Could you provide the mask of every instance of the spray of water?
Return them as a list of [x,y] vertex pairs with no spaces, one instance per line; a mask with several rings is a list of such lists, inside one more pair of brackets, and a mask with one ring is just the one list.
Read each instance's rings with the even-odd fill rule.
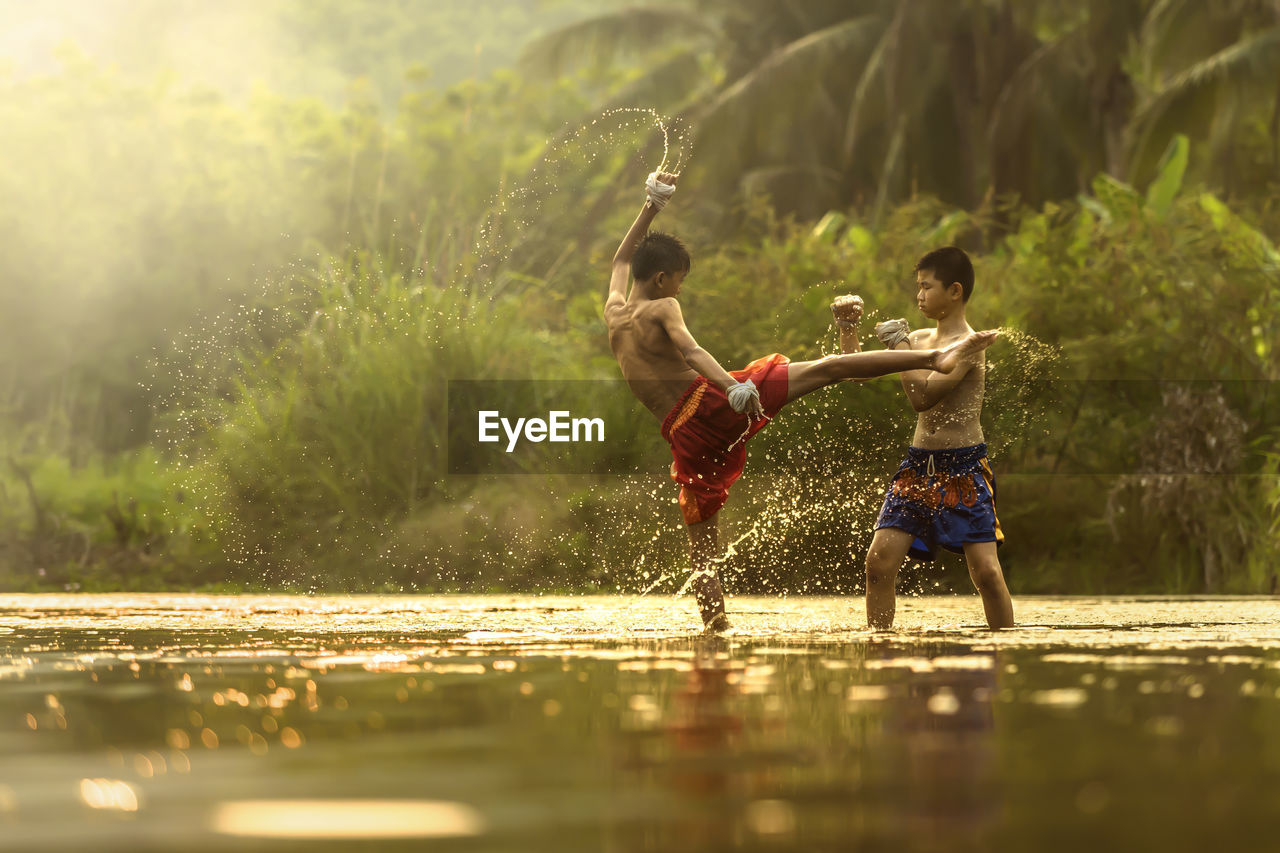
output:
[[[692,154],[688,131],[678,120],[667,119],[651,108],[624,107],[608,110],[583,125],[565,128],[549,142],[543,157],[511,188],[501,186],[480,231],[478,254],[483,260],[477,272],[493,277],[495,285],[501,285],[501,270],[515,260],[520,260],[526,237],[540,233],[538,228],[549,210],[576,209],[583,199],[564,199],[561,187],[570,171],[603,168],[614,186],[640,186],[636,176],[652,171],[680,172]],[[639,152],[619,167],[616,160],[623,151]],[[466,277],[465,270],[456,270],[460,281]],[[660,144],[661,155],[654,153]]]
[[[729,542],[713,566],[734,585],[759,590],[842,593],[859,589],[861,558],[887,481],[912,429],[909,410],[868,411],[856,385],[811,394],[752,442],[746,478],[737,485],[723,524]],[[394,541],[370,554],[406,589],[474,589],[476,582],[537,586],[537,577],[591,576],[598,588],[650,594],[683,577],[675,596],[690,588],[686,539],[673,508],[675,487],[660,471],[583,486],[581,480],[547,485],[547,506],[560,507],[578,492],[599,509],[594,523],[582,526],[562,510],[542,508],[476,534],[464,521],[472,513],[486,514],[485,501],[502,502],[502,494],[451,497],[425,519],[411,519],[386,533]],[[179,340],[156,367],[167,442],[188,475],[188,493],[209,519],[231,562],[249,568],[297,545],[286,507],[274,507],[264,529],[248,531],[243,521],[221,510],[245,483],[228,470],[211,479],[200,439],[227,427],[225,408],[207,402],[241,395],[245,353],[268,359],[276,346],[296,332],[350,322],[351,312],[342,303],[313,306],[303,295],[281,298],[292,282],[320,273],[332,285],[340,271],[319,256],[263,283],[263,304],[235,306]],[[516,280],[546,212],[566,208],[559,189],[573,170],[614,168],[634,186],[641,171],[684,171],[691,155],[687,132],[649,109],[626,108],[607,111],[585,125],[564,129],[527,177],[510,187],[504,177],[481,228],[469,265],[418,251],[411,269],[448,287],[486,294],[491,301]],[[988,352],[987,422],[997,411],[999,428],[987,430],[993,457],[1040,424],[1041,393],[1059,353],[1017,329],[1004,328],[1002,345]],[[280,578],[306,591],[333,581],[308,571],[305,556],[283,571]],[[318,526],[305,553],[331,555],[345,540]],[[490,566],[481,580],[458,566],[458,547]],[[645,165],[618,167],[619,151],[640,151]],[[310,459],[318,470],[343,464],[338,459]],[[819,350],[833,352],[834,332],[818,342]]]
[[[183,474],[185,499],[233,564],[251,573],[255,565],[280,562],[282,554],[296,554],[280,572],[262,576],[265,583],[305,590],[335,585],[308,567],[308,555],[331,557],[348,542],[328,524],[300,534],[292,506],[259,503],[252,521],[239,516],[233,507],[245,505],[255,477],[274,478],[282,473],[271,469],[277,435],[260,436],[259,470],[244,470],[242,453],[233,470],[221,465],[213,446],[235,441],[236,413],[256,405],[254,396],[270,389],[249,387],[263,363],[281,359],[280,345],[301,333],[354,329],[371,307],[347,297],[351,270],[319,254],[262,280],[260,297],[251,304],[233,304],[177,338],[154,362],[149,390],[158,401],[160,435]],[[619,164],[619,151],[638,151],[645,171],[682,169],[688,157],[687,134],[650,109],[611,109],[583,126],[564,128],[528,175],[513,185],[504,174],[472,245],[425,239],[400,239],[394,224],[385,250],[371,252],[358,262],[374,271],[370,278],[385,283],[405,275],[416,299],[436,288],[482,295],[490,303],[521,278],[539,236],[548,232],[543,221],[550,212],[572,210],[561,196],[571,174],[585,170],[618,173],[637,186],[635,163]],[[619,549],[606,534],[574,538],[568,532],[547,537],[547,526],[570,527],[569,518],[548,512],[469,543],[495,565],[491,582],[518,581],[531,555],[549,551],[571,554],[567,560],[581,563],[605,556],[615,563]],[[351,559],[375,556],[412,585],[467,586],[473,579],[454,568],[457,544],[444,535],[414,548],[351,553]],[[638,536],[653,550],[669,551],[670,525],[626,530],[627,546]],[[335,477],[344,461],[318,447],[306,460],[319,480]],[[657,485],[628,485],[608,503],[642,505],[657,499]],[[482,337],[491,318],[468,313],[465,306],[453,320]],[[407,331],[389,326],[393,318],[373,317],[369,334],[397,335]],[[419,328],[421,342],[446,347],[443,331]],[[466,499],[447,501],[449,515],[469,513]],[[637,570],[658,562],[647,549],[640,554]],[[390,532],[395,537],[414,534],[410,523]],[[340,298],[315,298],[325,287]],[[425,321],[434,314],[428,305],[420,312]],[[554,274],[555,263],[541,278]]]
[[[719,559],[708,568],[721,572],[730,588],[744,586],[751,591],[851,593],[863,591],[862,564],[884,493],[914,429],[914,415],[904,406],[895,414],[870,410],[867,395],[856,386],[839,386],[812,394],[787,409],[773,428],[785,432],[785,441],[769,442],[769,430],[754,440],[747,470],[725,512],[727,527],[742,522]],[[1055,403],[1050,384],[1062,359],[1059,350],[1016,328],[1002,327],[1000,345],[988,351],[986,396],[983,419],[990,457],[999,472],[1001,458],[1023,442],[1043,435],[1046,409]],[[940,587],[937,570],[927,564],[907,570],[907,594],[935,593]],[[646,594],[685,574],[672,569],[643,588]],[[824,353],[836,352],[834,332],[818,342]],[[685,594],[697,576],[694,572],[675,592]]]

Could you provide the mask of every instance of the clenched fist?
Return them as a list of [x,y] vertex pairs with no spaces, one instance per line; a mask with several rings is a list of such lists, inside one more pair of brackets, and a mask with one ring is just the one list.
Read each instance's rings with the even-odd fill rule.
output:
[[888,349],[894,349],[901,343],[908,339],[910,331],[907,321],[901,318],[880,322],[875,327],[875,334]]
[[836,323],[843,325],[855,325],[860,321],[864,307],[862,297],[855,295],[844,295],[836,298],[830,306]]

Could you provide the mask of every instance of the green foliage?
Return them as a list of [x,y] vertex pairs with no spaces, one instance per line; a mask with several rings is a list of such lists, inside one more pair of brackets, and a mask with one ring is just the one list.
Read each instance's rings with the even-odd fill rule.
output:
[[957,3],[950,0],[777,3],[770,0],[705,0],[699,26],[681,26],[685,13],[663,17],[663,30],[647,22],[661,15],[657,4],[639,4],[566,26],[541,38],[533,47],[531,68],[561,68],[547,57],[626,58],[640,52],[651,70],[660,68],[656,45],[681,44],[713,57],[718,71],[685,88],[655,95],[656,102],[694,124],[696,145],[721,155],[693,163],[689,177],[722,200],[767,195],[778,209],[808,217],[853,202],[877,212],[920,191],[970,209],[992,194],[1017,193],[1034,204],[1078,194],[1100,172],[1121,180],[1151,181],[1159,152],[1180,132],[1201,143],[1188,167],[1193,175],[1232,196],[1251,195],[1254,180],[1276,177],[1274,108],[1280,29],[1266,3],[1213,4],[1110,0],[1064,5],[1053,0]]
[[[145,56],[111,71],[68,48],[56,67],[0,75],[0,225],[7,238],[0,269],[0,404],[3,585],[200,585],[211,581],[335,588],[675,589],[681,581],[684,543],[655,423],[631,401],[610,402],[609,421],[631,448],[602,460],[629,477],[450,478],[445,469],[448,379],[618,379],[599,315],[607,262],[639,199],[638,180],[667,154],[686,174],[661,227],[683,233],[695,250],[683,306],[698,341],[730,368],[775,349],[801,360],[835,349],[826,306],[838,293],[861,293],[871,321],[913,314],[911,266],[926,249],[955,242],[973,250],[979,277],[969,321],[1007,330],[991,354],[985,424],[1001,479],[1006,561],[1015,591],[1268,590],[1277,547],[1276,416],[1266,390],[1280,378],[1274,318],[1280,313],[1273,24],[1262,4],[1126,3],[700,3],[667,41],[621,24],[654,15],[650,7],[603,15],[539,42],[525,65],[562,65],[577,37],[606,59],[550,80],[499,67],[523,36],[598,10],[592,5],[371,3],[227,4],[223,18],[186,1],[137,7],[142,25],[120,45],[154,44],[179,75],[157,75]],[[856,590],[871,517],[914,419],[893,379],[827,389],[796,405],[753,442],[748,472],[723,516],[735,589]],[[244,58],[296,39],[288,62],[251,91],[243,68],[232,85],[198,51],[180,62],[166,24],[185,14],[208,25],[263,21]],[[945,569],[915,574],[922,588],[968,582]],[[665,137],[649,104],[677,115]]]
[[1189,144],[1186,137],[1179,133],[1170,143],[1161,161],[1158,175],[1148,188],[1146,205],[1157,215],[1162,217],[1168,214],[1174,199],[1181,188],[1188,160]]
[[[79,431],[110,450],[131,444],[147,420],[134,383],[137,363],[196,311],[251,288],[256,269],[283,262],[300,251],[302,243],[280,233],[306,233],[314,203],[302,182],[285,181],[281,162],[265,156],[243,113],[208,94],[179,94],[166,87],[132,87],[78,59],[63,76],[5,84],[0,119],[8,129],[0,140],[0,194],[8,248],[0,262],[0,275],[8,284],[0,298],[5,334],[0,335],[0,361],[23,368],[6,378],[3,392],[23,419],[64,415],[85,424]],[[276,152],[287,163],[302,153],[295,149]]]
[[[1098,179],[1099,198],[1087,200],[1077,209],[1053,207],[1029,216],[992,256],[982,275],[1017,282],[1003,301],[1011,323],[1064,350],[1066,374],[1060,417],[1044,425],[1048,440],[1022,450],[1024,461],[1037,460],[1048,471],[1113,473],[1138,470],[1109,480],[1106,521],[1115,541],[1113,553],[1128,569],[1121,584],[1158,586],[1161,578],[1177,578],[1178,589],[1262,589],[1265,583],[1255,568],[1274,558],[1275,541],[1263,534],[1269,522],[1260,511],[1275,481],[1255,476],[1262,459],[1258,452],[1280,441],[1269,391],[1280,371],[1273,345],[1275,323],[1262,319],[1276,308],[1277,267],[1271,242],[1210,195],[1154,193],[1146,205],[1131,188],[1109,179]],[[1065,496],[1049,481],[1039,500],[1051,506],[1067,499],[1077,484],[1064,482]]]
[[0,471],[0,584],[25,588],[42,585],[70,589],[154,588],[199,580],[201,571],[189,559],[209,543],[207,533],[180,485],[178,473],[149,448],[108,458],[97,455],[76,461],[42,447],[38,437],[29,435],[22,440],[12,434],[0,446],[5,456]]
[[[475,429],[473,420],[450,416],[447,381],[457,379],[596,378],[599,372],[564,339],[559,341],[528,320],[544,297],[532,288],[493,299],[486,290],[437,286],[427,272],[408,277],[368,253],[355,253],[290,282],[291,301],[276,312],[281,324],[297,330],[276,343],[244,350],[230,395],[195,401],[199,410],[182,413],[181,425],[200,424],[190,441],[180,434],[174,441],[194,461],[186,476],[223,547],[238,560],[274,572],[276,582],[307,582],[336,561],[342,571],[353,558],[362,557],[421,508],[460,501],[468,492],[468,478],[448,479],[449,430]],[[643,445],[626,424],[635,420],[631,411],[610,416],[624,445]],[[517,410],[502,385],[486,400],[499,410]]]
[[[370,98],[357,89],[343,109],[261,92],[244,105],[234,105],[213,91],[183,90],[167,81],[136,84],[70,54],[63,75],[0,82],[0,119],[9,130],[0,138],[0,217],[8,236],[0,276],[11,285],[0,291],[0,363],[14,366],[0,375],[0,401],[21,421],[66,420],[76,424],[77,439],[112,452],[146,440],[152,403],[172,392],[162,377],[151,377],[150,397],[138,388],[148,358],[208,316],[260,301],[259,294],[308,254],[366,246],[406,271],[430,269],[442,285],[464,280],[485,263],[493,267],[519,252],[521,274],[552,272],[571,241],[546,240],[545,234],[579,228],[578,212],[570,207],[531,228],[526,205],[539,204],[554,188],[511,199],[512,185],[543,154],[542,143],[567,115],[578,114],[585,104],[572,79],[551,85],[525,84],[509,73],[442,92],[414,86],[394,119],[384,123]],[[575,180],[573,175],[554,173],[546,181]]]

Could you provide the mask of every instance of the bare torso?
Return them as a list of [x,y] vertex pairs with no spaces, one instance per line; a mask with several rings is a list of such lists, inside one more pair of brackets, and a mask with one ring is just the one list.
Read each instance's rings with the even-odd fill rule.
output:
[[[984,437],[980,421],[985,385],[985,354],[981,354],[977,364],[972,367],[956,387],[933,406],[919,413],[912,445],[922,449],[933,450],[972,446],[984,442]],[[953,335],[941,335],[937,329],[915,331],[911,337],[911,348],[915,350],[943,348],[958,341],[972,330],[967,327]]]
[[657,318],[655,309],[666,300],[654,300],[641,297],[633,291],[626,303],[606,307],[605,318],[611,347],[629,387],[642,404],[660,420],[665,418],[688,386],[698,375],[676,348],[666,330]]

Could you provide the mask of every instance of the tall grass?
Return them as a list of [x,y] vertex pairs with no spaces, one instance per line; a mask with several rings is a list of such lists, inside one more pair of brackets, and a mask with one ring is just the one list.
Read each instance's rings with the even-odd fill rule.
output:
[[[462,500],[477,484],[476,478],[448,476],[449,429],[448,382],[457,379],[600,378],[599,364],[567,340],[559,340],[528,318],[540,294],[529,285],[492,300],[484,287],[440,287],[425,272],[411,276],[361,251],[323,263],[312,273],[289,281],[290,301],[274,315],[296,330],[274,344],[245,348],[227,394],[205,399],[198,413],[185,413],[184,422],[196,421],[187,476],[222,544],[247,571],[270,571],[277,580],[306,583],[324,572],[347,571],[357,576],[378,571],[359,562],[376,557],[408,518],[446,504],[465,514],[474,507]],[[634,418],[620,415],[610,420],[625,431]],[[497,383],[492,404],[502,409],[504,388]],[[475,516],[482,519],[492,508],[478,507]],[[459,542],[458,557],[467,560],[465,544]],[[346,559],[350,566],[325,569]]]

